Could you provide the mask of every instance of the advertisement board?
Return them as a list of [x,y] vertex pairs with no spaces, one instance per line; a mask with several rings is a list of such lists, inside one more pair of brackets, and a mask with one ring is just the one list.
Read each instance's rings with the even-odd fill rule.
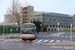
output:
[[20,7],[20,15],[22,15],[22,7]]

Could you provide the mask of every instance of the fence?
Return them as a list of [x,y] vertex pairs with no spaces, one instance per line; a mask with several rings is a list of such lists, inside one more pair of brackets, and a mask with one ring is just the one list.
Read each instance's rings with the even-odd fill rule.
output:
[[[10,26],[4,26],[4,33],[6,34],[7,33],[11,33],[10,29],[12,29],[12,33],[20,33],[20,27],[16,27]],[[3,26],[0,26],[0,33],[3,33]]]

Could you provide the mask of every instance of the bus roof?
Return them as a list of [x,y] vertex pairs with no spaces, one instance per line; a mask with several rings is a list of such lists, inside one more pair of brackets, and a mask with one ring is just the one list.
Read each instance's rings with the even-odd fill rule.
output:
[[24,23],[27,24],[36,25],[34,23]]

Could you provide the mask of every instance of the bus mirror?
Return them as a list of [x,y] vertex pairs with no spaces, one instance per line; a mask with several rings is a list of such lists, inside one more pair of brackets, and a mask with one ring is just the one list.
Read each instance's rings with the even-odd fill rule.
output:
[[36,30],[36,27],[35,28]]

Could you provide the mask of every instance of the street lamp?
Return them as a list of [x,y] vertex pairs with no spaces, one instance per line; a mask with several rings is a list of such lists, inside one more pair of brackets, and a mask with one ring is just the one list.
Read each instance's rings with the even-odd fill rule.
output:
[[[42,24],[40,24],[40,27],[42,27]],[[40,31],[42,31],[41,28]]]
[[[47,31],[49,37],[49,33],[48,30]],[[49,18],[47,22],[48,25]],[[47,25],[46,26],[46,30],[47,29]]]
[[4,37],[4,21],[3,23],[3,39]]

